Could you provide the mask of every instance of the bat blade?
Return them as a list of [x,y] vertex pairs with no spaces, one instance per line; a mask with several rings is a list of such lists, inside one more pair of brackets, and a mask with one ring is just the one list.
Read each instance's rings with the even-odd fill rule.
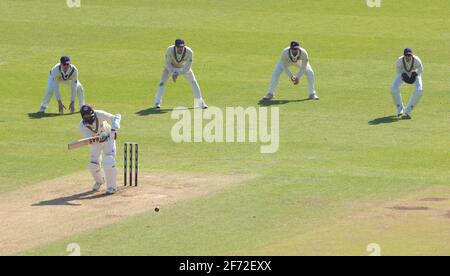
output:
[[68,144],[68,150],[71,150],[79,148],[85,146],[89,145],[95,142],[98,142],[99,138],[97,137],[88,137],[90,138],[86,138],[78,140]]

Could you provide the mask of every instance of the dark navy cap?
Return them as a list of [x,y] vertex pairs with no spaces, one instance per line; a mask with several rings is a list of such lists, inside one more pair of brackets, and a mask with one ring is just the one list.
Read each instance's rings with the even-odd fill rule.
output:
[[67,65],[70,64],[70,57],[68,56],[62,56],[60,59],[60,63],[63,64]]
[[177,47],[183,47],[185,46],[185,42],[184,39],[180,38],[178,38],[177,40],[176,38],[175,45]]
[[404,51],[404,55],[407,56],[409,56],[413,54],[413,53],[412,49],[408,48],[407,47]]
[[297,41],[292,41],[290,44],[290,48],[292,49],[299,48],[300,47],[300,43]]

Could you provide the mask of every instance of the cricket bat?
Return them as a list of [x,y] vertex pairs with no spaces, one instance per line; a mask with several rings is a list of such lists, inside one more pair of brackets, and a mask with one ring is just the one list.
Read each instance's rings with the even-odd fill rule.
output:
[[97,136],[93,136],[95,137],[91,137],[78,140],[68,144],[68,150],[72,150],[75,149],[92,144],[93,143],[99,142],[99,139],[101,139]]

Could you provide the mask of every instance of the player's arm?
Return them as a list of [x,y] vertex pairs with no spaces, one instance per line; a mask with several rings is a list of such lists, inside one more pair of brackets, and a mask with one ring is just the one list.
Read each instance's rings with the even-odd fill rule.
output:
[[281,63],[282,68],[291,80],[293,79],[293,75],[291,71],[289,69],[289,65],[285,58],[283,56]]
[[112,130],[116,130],[120,129],[121,115],[122,114],[118,114],[114,115],[104,111],[97,111],[98,115],[101,116],[102,116],[111,124]]
[[402,64],[402,60],[401,58],[397,61],[396,66],[396,74],[397,76],[401,76],[403,72]]
[[53,80],[53,88],[55,92],[55,96],[57,101],[59,102],[61,101],[61,97],[59,84],[58,77],[58,70],[56,67],[55,69],[51,71],[51,76]]
[[81,133],[84,138],[70,143],[68,145],[68,149],[71,150],[88,145],[101,142],[99,136],[94,134],[86,128],[82,122],[80,122],[80,126],[79,128]]
[[306,51],[302,51],[301,56],[302,54],[302,66],[299,72],[296,77],[299,81],[301,77],[302,77],[306,70],[306,68],[309,62],[309,57],[307,52]]
[[87,138],[93,137],[94,136],[92,132],[84,126],[83,122],[80,122],[80,125],[79,129],[82,135],[82,137]]
[[72,76],[73,76],[71,84],[71,102],[74,102],[77,94],[78,75],[78,70],[75,68],[74,67],[74,72]]
[[169,47],[166,53],[165,67],[169,70],[170,75],[171,75],[174,82],[176,82],[176,80],[178,76],[178,71],[176,71],[171,62],[171,56],[173,53],[173,48]]
[[417,72],[418,76],[421,76],[423,72],[423,64],[420,58],[417,58],[417,62],[419,63],[419,68],[418,66]]
[[306,70],[307,65],[309,61],[308,59],[302,61],[302,66],[299,72],[296,76],[297,80],[299,81],[304,74]]
[[169,71],[170,75],[173,75],[174,73],[174,68],[171,62],[171,49],[173,48],[169,48],[166,53],[165,62],[165,66]]
[[74,112],[74,104],[77,93],[78,77],[78,71],[75,67],[74,69],[73,76],[71,83],[71,93],[70,106],[69,108],[71,112]]
[[189,55],[188,60],[186,64],[182,69],[180,72],[180,74],[184,74],[190,70],[191,70],[193,62],[193,52],[188,51],[190,52],[188,52]]
[[58,66],[51,71],[51,76],[53,79],[53,87],[55,94],[56,99],[58,103],[58,107],[60,114],[66,108],[62,102],[58,77],[59,72],[58,68]]
[[115,139],[116,139],[117,131],[118,130],[120,129],[121,118],[121,114],[118,114],[114,115],[104,111],[98,110],[96,111],[98,118],[99,116],[99,121],[106,121],[110,123],[111,125],[111,135],[109,135]]

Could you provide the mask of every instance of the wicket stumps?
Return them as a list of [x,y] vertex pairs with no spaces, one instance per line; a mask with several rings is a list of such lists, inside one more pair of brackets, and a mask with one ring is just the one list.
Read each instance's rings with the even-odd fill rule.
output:
[[[134,186],[138,186],[138,160],[139,162],[138,155],[138,144],[134,142],[125,142],[124,145],[124,186],[133,186],[133,168],[134,170]],[[133,164],[133,151],[134,153],[134,167]]]

